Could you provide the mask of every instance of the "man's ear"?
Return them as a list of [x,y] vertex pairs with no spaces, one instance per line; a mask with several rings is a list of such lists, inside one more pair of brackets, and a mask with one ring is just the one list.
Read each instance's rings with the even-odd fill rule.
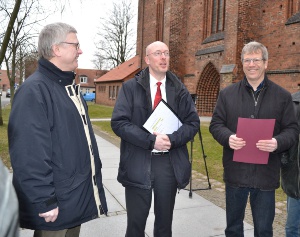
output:
[[264,68],[265,66],[265,70],[266,70],[268,65],[268,61],[269,60],[265,61]]
[[60,47],[57,45],[53,45],[52,47],[53,57],[56,56],[60,56],[61,52]]
[[147,65],[149,65],[150,64],[149,59],[148,55],[147,57],[146,55],[144,59]]

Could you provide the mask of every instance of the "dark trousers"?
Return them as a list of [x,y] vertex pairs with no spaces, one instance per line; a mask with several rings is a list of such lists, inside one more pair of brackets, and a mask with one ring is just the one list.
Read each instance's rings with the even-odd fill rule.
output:
[[81,225],[80,225],[73,228],[56,231],[37,230],[34,231],[34,236],[32,237],[79,237]]
[[266,191],[254,188],[233,187],[226,185],[226,214],[227,226],[225,232],[226,237],[243,237],[244,233],[243,222],[245,214],[245,210],[247,203],[248,197],[250,194],[250,204],[253,218],[254,228],[254,237],[273,237],[273,230],[272,225],[274,220],[275,214],[275,190]]
[[154,229],[154,237],[172,237],[172,226],[173,212],[177,188],[177,184],[172,166],[171,165],[169,155],[152,155],[151,180],[152,184],[152,190],[148,190],[132,187],[126,187],[125,190],[126,205],[127,211],[127,224],[126,237],[145,237],[144,233],[147,219],[151,205],[152,197],[152,191],[153,189],[154,197],[154,212],[155,216]]

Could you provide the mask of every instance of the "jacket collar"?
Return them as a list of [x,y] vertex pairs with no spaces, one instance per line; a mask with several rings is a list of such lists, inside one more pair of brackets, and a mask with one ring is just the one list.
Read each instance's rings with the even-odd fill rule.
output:
[[292,98],[294,102],[300,102],[300,91],[292,94]]
[[40,58],[38,62],[38,70],[45,75],[50,79],[54,81],[64,87],[65,86],[70,85],[73,83],[76,74],[72,71],[63,71],[57,67],[52,63],[50,61],[43,58]]
[[[265,73],[264,78],[263,82],[259,85],[263,85],[264,88],[267,88],[270,84],[270,82],[266,74]],[[249,84],[247,79],[245,75],[242,81],[242,84],[245,86],[252,88],[253,87]]]

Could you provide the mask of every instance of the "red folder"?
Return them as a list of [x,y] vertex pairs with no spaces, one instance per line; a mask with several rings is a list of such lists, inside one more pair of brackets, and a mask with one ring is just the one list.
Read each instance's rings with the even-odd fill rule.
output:
[[275,119],[256,119],[242,118],[238,118],[238,122],[236,136],[246,141],[246,145],[239,150],[234,151],[233,161],[240,162],[256,164],[267,164],[269,157],[269,152],[261,151],[256,147],[256,143],[260,140],[268,140],[272,139],[275,123]]

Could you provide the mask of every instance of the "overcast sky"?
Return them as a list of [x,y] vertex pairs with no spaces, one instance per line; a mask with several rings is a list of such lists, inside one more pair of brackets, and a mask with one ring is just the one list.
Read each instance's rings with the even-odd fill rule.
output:
[[[71,0],[63,14],[57,13],[57,14],[47,18],[45,24],[61,21],[69,24],[75,27],[78,33],[77,34],[83,54],[79,58],[79,68],[83,68],[90,69],[94,68],[92,61],[94,52],[96,51],[94,43],[97,31],[97,27],[99,27],[100,17],[105,17],[108,11],[112,9],[113,5],[111,0]],[[135,23],[136,25],[138,0],[131,0],[134,11],[135,16]],[[136,27],[133,29],[136,30]]]

